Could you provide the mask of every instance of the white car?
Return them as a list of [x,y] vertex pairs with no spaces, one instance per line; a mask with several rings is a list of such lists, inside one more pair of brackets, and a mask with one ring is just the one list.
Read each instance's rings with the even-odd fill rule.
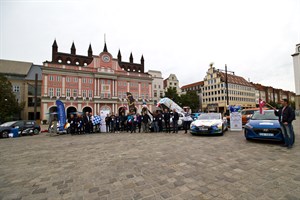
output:
[[193,121],[190,126],[190,133],[193,135],[204,135],[202,134],[211,135],[217,134],[219,135],[223,135],[226,130],[228,129],[227,124],[227,119],[222,117],[221,113],[204,113],[200,115],[197,120]]

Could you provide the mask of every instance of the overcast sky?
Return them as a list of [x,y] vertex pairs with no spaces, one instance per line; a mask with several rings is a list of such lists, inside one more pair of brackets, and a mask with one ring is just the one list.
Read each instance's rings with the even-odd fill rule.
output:
[[93,54],[97,55],[103,51],[105,34],[108,50],[116,59],[119,48],[121,52],[123,61],[128,61],[131,51],[135,62],[140,63],[141,54],[145,56],[145,71],[152,70],[162,70],[163,78],[167,78],[170,73],[175,73],[180,82],[180,86],[203,80],[210,63],[213,62],[215,67],[219,69],[224,69],[226,63],[229,71],[235,71],[235,74],[253,82],[286,90],[295,91],[293,60],[291,54],[295,53],[296,44],[300,43],[300,0],[158,0],[59,0],[17,0],[1,0],[1,25],[0,58],[5,59],[31,62],[38,64],[51,59],[52,44],[56,37],[59,52],[70,52],[71,45],[74,40],[77,54],[87,55],[88,45],[92,44]]

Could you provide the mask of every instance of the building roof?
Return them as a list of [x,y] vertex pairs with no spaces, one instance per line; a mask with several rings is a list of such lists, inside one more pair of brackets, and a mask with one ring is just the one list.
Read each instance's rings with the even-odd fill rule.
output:
[[204,85],[204,81],[200,81],[198,82],[193,83],[186,85],[182,86],[181,89],[185,89],[190,88],[196,86],[203,86]]
[[28,62],[16,61],[6,60],[0,59],[0,73],[5,74],[25,75],[27,75],[30,69],[33,64],[34,63]]
[[267,90],[266,89],[266,86],[264,86],[260,84],[256,83],[252,83],[256,90],[263,91]]
[[[249,82],[247,81],[242,77],[230,74],[227,74],[228,83],[231,83],[241,85],[252,87],[254,86]],[[218,72],[219,76],[220,76],[222,81],[225,82],[226,80],[226,74],[223,72]]]

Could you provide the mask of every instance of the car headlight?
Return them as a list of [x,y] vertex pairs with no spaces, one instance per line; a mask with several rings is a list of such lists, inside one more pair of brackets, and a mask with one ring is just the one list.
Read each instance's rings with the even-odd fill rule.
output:
[[247,124],[246,123],[245,128],[252,129],[253,129],[253,126],[249,125],[251,124]]

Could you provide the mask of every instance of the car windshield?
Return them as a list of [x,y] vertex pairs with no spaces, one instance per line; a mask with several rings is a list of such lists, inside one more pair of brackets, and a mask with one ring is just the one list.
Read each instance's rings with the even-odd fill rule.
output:
[[271,111],[264,111],[261,115],[259,111],[254,112],[254,113],[251,119],[254,120],[278,120],[278,117],[275,115],[273,110],[269,110]]
[[15,121],[10,121],[12,122],[7,122],[0,125],[2,127],[9,127],[13,125],[13,124],[17,122]]
[[201,114],[198,118],[200,120],[208,120],[221,119],[220,116],[220,114],[218,113],[203,113],[205,114]]
[[254,113],[256,111],[254,110],[244,110],[240,113],[243,115],[250,115]]

